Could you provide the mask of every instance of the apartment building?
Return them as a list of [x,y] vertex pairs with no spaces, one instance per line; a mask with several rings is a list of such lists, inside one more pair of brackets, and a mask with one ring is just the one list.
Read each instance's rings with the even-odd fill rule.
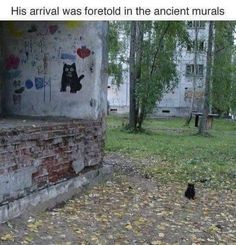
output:
[[[204,85],[206,70],[206,56],[208,33],[208,23],[201,21],[187,21],[186,23],[188,32],[192,43],[191,43],[185,47],[177,47],[178,54],[177,63],[177,69],[179,77],[179,83],[173,90],[163,95],[162,101],[156,103],[156,106],[153,111],[153,116],[164,117],[182,117],[188,114],[193,94],[195,94],[193,110],[200,111],[203,103]],[[112,83],[111,77],[108,82],[108,99],[110,110],[119,113],[128,113],[129,109],[129,81],[128,70],[122,75],[124,76],[123,83],[118,87]],[[197,39],[197,50],[194,49],[194,43]],[[196,63],[196,72],[195,69],[195,61]],[[194,91],[194,83],[195,85],[195,93]]]

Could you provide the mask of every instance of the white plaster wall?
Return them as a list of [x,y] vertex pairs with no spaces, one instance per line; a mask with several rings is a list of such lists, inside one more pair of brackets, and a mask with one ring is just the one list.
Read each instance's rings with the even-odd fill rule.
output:
[[[105,110],[107,75],[106,77],[106,41],[107,23],[103,22],[6,22],[4,24],[2,40],[4,49],[4,58],[5,62],[3,84],[3,109],[6,114],[38,116],[61,116],[84,119],[96,119],[102,115]],[[75,63],[78,77],[83,74],[84,78],[81,80],[82,88],[75,93],[70,93],[70,89],[68,85],[66,92],[60,92],[63,69],[64,63],[69,64]],[[40,80],[44,84],[40,87],[37,87],[36,80]]]
[[[186,91],[193,91],[193,77],[186,76],[186,64],[194,64],[194,52],[188,52],[186,48],[181,48],[181,56],[178,58],[177,67],[179,78],[179,84],[175,88],[175,89],[164,95],[160,103],[157,103],[157,107],[154,113],[159,115],[176,116],[182,116],[188,113],[188,109],[191,103],[191,99],[186,99],[185,95]],[[197,60],[197,64],[203,64],[204,68],[203,77],[197,77],[196,82],[197,84],[196,89],[198,95],[201,95],[204,88],[204,82],[206,71],[206,51],[203,51],[198,54]],[[205,49],[207,51],[208,28],[208,23],[206,22],[204,29],[199,29],[198,38],[200,40],[205,40]],[[195,36],[195,32],[194,29],[187,29],[191,39],[194,40]],[[196,99],[195,104],[195,109],[200,109],[201,105],[201,101]],[[166,109],[171,110],[169,114],[163,113],[161,111]]]
[[111,76],[108,80],[108,99],[110,106],[120,107],[125,106],[129,106],[129,83],[127,79],[118,87],[117,85],[111,83]]

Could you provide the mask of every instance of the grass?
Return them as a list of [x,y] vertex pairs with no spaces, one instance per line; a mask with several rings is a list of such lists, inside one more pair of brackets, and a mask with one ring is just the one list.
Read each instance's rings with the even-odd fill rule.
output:
[[138,167],[147,174],[156,178],[160,181],[164,181],[200,182],[212,187],[236,188],[236,122],[234,121],[220,119],[214,120],[213,130],[210,130],[211,137],[204,137],[197,135],[197,130],[192,123],[189,128],[184,126],[184,119],[150,119],[144,122],[144,133],[140,133],[134,134],[124,130],[122,126],[125,122],[125,118],[111,116],[107,118],[107,130],[106,151],[111,152],[119,152],[126,155],[134,160]]

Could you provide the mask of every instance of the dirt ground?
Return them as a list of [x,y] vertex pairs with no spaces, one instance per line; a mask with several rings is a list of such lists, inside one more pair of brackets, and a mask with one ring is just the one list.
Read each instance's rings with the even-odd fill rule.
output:
[[106,155],[106,162],[115,165],[114,175],[111,179],[88,190],[79,196],[52,210],[36,214],[31,214],[27,217],[21,217],[2,225],[0,229],[0,244],[38,244],[43,245],[104,244],[119,245],[128,244],[132,245],[139,244],[145,245],[168,244],[224,244],[231,245],[236,244],[236,190],[213,190],[196,185],[196,200],[190,201],[183,196],[186,186],[178,183],[161,184],[138,172],[131,161],[116,154]]

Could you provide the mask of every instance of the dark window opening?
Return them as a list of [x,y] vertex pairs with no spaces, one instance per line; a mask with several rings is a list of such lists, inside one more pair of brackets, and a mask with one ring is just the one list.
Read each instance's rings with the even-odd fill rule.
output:
[[[204,51],[204,41],[198,41],[197,44],[197,48],[196,46],[198,52]],[[187,48],[186,46],[188,52],[193,52],[194,50],[195,45],[195,41],[191,41],[193,42],[187,44]]]
[[202,29],[205,28],[205,22],[203,21],[187,21],[187,27],[191,29],[192,28],[193,28],[197,27]]
[[162,110],[162,113],[170,113],[170,110]]
[[[190,76],[194,75],[195,71],[195,67],[194,64],[187,64],[186,67],[186,76]],[[203,74],[204,66],[201,64],[200,64],[196,66],[196,76],[201,76],[202,78]]]

